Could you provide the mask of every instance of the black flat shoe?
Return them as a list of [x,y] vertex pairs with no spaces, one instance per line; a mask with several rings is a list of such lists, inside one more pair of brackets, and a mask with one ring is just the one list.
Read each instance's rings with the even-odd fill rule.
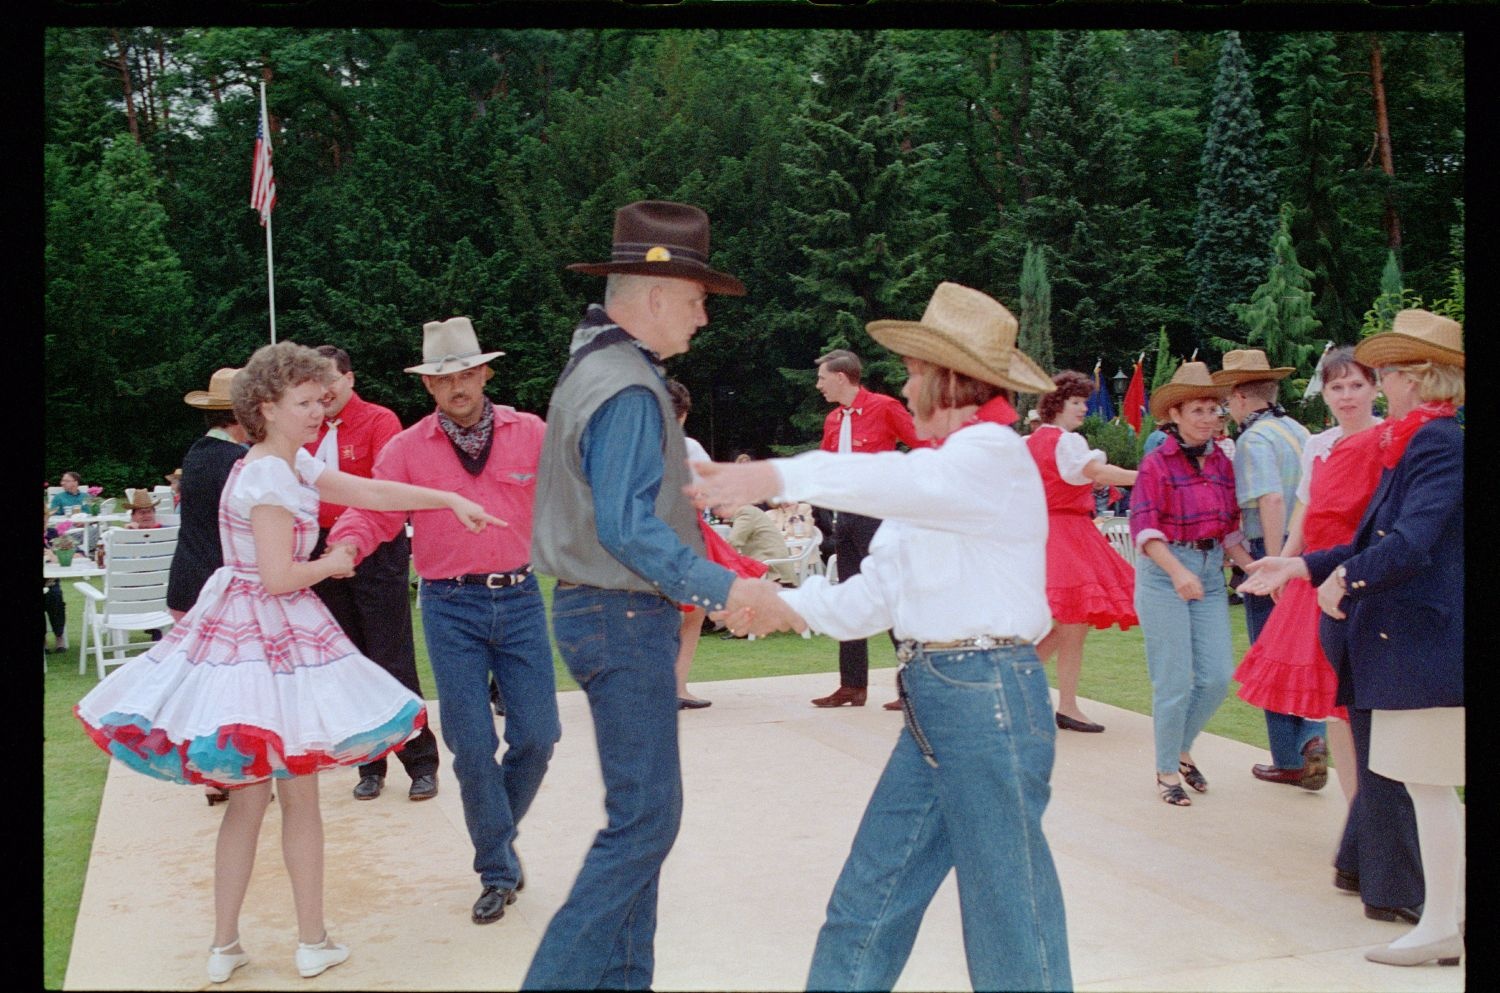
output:
[[380,796],[383,788],[383,777],[374,775],[366,775],[361,778],[353,790],[353,797],[358,800],[372,800]]
[[1413,925],[1419,924],[1421,917],[1421,910],[1417,908],[1403,907],[1381,907],[1365,904],[1364,909],[1365,916],[1370,919],[1387,922],[1402,922]]
[[711,706],[712,702],[708,700],[700,699],[690,699],[678,697],[679,709],[701,709]]
[[408,794],[409,800],[416,801],[428,800],[436,796],[438,792],[437,780],[435,774],[424,774],[413,778]]
[[505,915],[505,907],[516,900],[515,890],[490,886],[486,886],[472,908],[471,919],[474,924],[488,924],[499,920]]
[[1105,730],[1104,726],[1096,723],[1077,720],[1059,712],[1055,716],[1056,726],[1060,729],[1088,733],[1099,733]]
[[1337,890],[1356,895],[1359,891],[1359,874],[1335,868],[1334,885]]

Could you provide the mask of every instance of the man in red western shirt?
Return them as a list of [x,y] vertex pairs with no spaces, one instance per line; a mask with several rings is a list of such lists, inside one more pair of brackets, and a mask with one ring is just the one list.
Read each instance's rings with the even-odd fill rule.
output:
[[[403,530],[363,559],[350,579],[325,579],[312,587],[357,648],[418,696],[423,696],[416,665],[409,595],[409,540]],[[394,411],[364,400],[354,391],[354,375],[348,353],[333,345],[322,345],[315,350],[332,360],[340,375],[323,397],[325,420],[317,441],[306,446],[317,458],[342,471],[370,479],[377,454],[403,429]],[[434,733],[426,726],[395,754],[410,777],[409,800],[426,800],[436,795],[439,754]],[[356,799],[372,800],[380,795],[387,770],[386,757],[359,767],[360,780],[352,792]],[[319,506],[319,538],[312,557],[321,556],[331,528],[344,507],[324,501]]]
[[[840,348],[818,358],[816,386],[825,399],[836,405],[825,421],[821,450],[832,452],[880,452],[894,450],[899,441],[910,448],[927,446],[917,438],[909,410],[897,399],[870,391],[861,386],[862,363],[856,354]],[[838,577],[841,582],[858,573],[880,520],[845,512],[834,515],[834,534]],[[866,700],[868,679],[868,648],[865,640],[840,642],[840,686],[834,693],[811,701],[816,707],[863,706]],[[899,700],[886,704],[886,709],[900,709]]]

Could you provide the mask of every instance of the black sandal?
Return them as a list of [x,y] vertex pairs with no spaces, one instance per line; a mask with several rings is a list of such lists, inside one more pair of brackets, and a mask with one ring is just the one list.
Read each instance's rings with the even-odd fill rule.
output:
[[1160,796],[1164,803],[1176,806],[1190,806],[1192,802],[1180,784],[1168,784],[1163,782],[1158,774],[1156,780]]
[[1179,761],[1179,771],[1187,785],[1199,793],[1205,793],[1208,788],[1208,781],[1193,763]]

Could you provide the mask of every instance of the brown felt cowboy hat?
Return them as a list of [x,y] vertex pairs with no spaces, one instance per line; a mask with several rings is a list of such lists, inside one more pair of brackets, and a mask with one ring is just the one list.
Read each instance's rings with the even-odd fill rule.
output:
[[482,365],[505,353],[501,351],[481,352],[471,320],[466,317],[454,317],[440,322],[426,322],[423,327],[423,363],[404,369],[409,373],[437,376],[454,374],[475,366]]
[[1002,304],[980,291],[945,281],[937,286],[920,321],[880,320],[866,324],[867,331],[876,341],[900,355],[924,360],[1011,390],[1032,394],[1048,393],[1056,388],[1051,377],[1015,345],[1018,328],[1016,318]]
[[198,409],[207,410],[233,410],[233,405],[230,394],[231,384],[236,373],[241,370],[234,368],[221,368],[212,374],[207,391],[199,390],[191,391],[184,396],[184,402]]
[[576,263],[566,266],[570,270],[593,275],[621,273],[689,279],[702,283],[709,293],[742,296],[746,291],[744,285],[733,276],[713,270],[707,264],[709,253],[709,218],[703,210],[687,204],[649,200],[627,204],[615,212],[611,261],[602,263]]
[[1295,367],[1283,367],[1271,368],[1264,351],[1257,349],[1230,350],[1223,357],[1223,368],[1219,371],[1212,373],[1212,380],[1215,384],[1233,387],[1246,382],[1283,379],[1295,371]]
[[1464,368],[1465,362],[1462,341],[1462,324],[1425,310],[1407,309],[1396,314],[1390,331],[1371,336],[1357,345],[1354,354],[1354,360],[1372,368],[1426,361]]
[[1206,364],[1201,362],[1187,362],[1178,368],[1169,383],[1154,390],[1150,397],[1150,412],[1153,419],[1158,422],[1164,421],[1171,408],[1192,399],[1205,398],[1222,402],[1228,395],[1232,387],[1228,383],[1218,384],[1210,373]]

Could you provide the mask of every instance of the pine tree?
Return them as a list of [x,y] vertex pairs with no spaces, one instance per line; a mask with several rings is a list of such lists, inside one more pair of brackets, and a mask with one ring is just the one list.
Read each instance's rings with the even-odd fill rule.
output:
[[1322,341],[1313,339],[1321,324],[1313,314],[1313,298],[1310,288],[1311,272],[1299,264],[1290,236],[1291,207],[1283,209],[1272,245],[1272,262],[1264,283],[1255,290],[1249,303],[1233,305],[1232,311],[1248,330],[1245,343],[1219,338],[1212,339],[1213,346],[1223,351],[1249,346],[1263,350],[1271,367],[1291,366],[1299,371],[1281,382],[1281,397],[1284,404],[1300,398],[1322,350]]
[[1160,331],[1154,363],[1154,369],[1150,387],[1150,391],[1155,391],[1158,387],[1168,384],[1181,362],[1172,356],[1170,342],[1164,325]]
[[1053,305],[1051,323],[1058,361],[1063,367],[1092,368],[1094,358],[1102,356],[1115,365],[1136,354],[1148,328],[1161,322],[1161,302],[1169,297],[1159,278],[1148,204],[1134,195],[1144,184],[1108,85],[1110,70],[1093,34],[1068,31],[1058,33],[1055,46],[1037,68],[1027,148],[1028,176],[1035,192],[1023,209],[1025,237],[1046,250]]
[[1196,283],[1187,306],[1202,340],[1233,338],[1238,327],[1229,305],[1244,302],[1264,278],[1268,259],[1266,248],[1277,226],[1273,189],[1262,148],[1261,121],[1255,106],[1247,65],[1237,32],[1225,32],[1202,157],[1193,245],[1188,258]]
[[[1043,369],[1050,372],[1055,370],[1052,338],[1050,329],[1051,291],[1046,272],[1045,249],[1028,244],[1021,272],[1019,285],[1020,301],[1019,327],[1017,346]],[[1018,398],[1018,411],[1022,417],[1035,405],[1035,397],[1029,394],[1020,394]]]
[[[910,318],[919,314],[939,279],[924,265],[935,255],[928,243],[935,237],[943,215],[915,211],[908,195],[909,171],[921,162],[925,149],[902,150],[902,142],[915,123],[895,110],[891,58],[884,35],[869,31],[835,31],[820,35],[810,56],[813,87],[795,119],[785,168],[798,200],[786,206],[793,236],[803,255],[803,271],[791,275],[801,305],[787,314],[788,330],[806,343],[806,368],[825,350],[848,347],[865,359],[867,381],[881,389],[905,377],[900,362],[870,339],[864,328],[865,322],[882,317]],[[806,400],[794,419],[809,433],[822,423],[823,405],[811,387],[811,373],[796,371],[807,378]]]

